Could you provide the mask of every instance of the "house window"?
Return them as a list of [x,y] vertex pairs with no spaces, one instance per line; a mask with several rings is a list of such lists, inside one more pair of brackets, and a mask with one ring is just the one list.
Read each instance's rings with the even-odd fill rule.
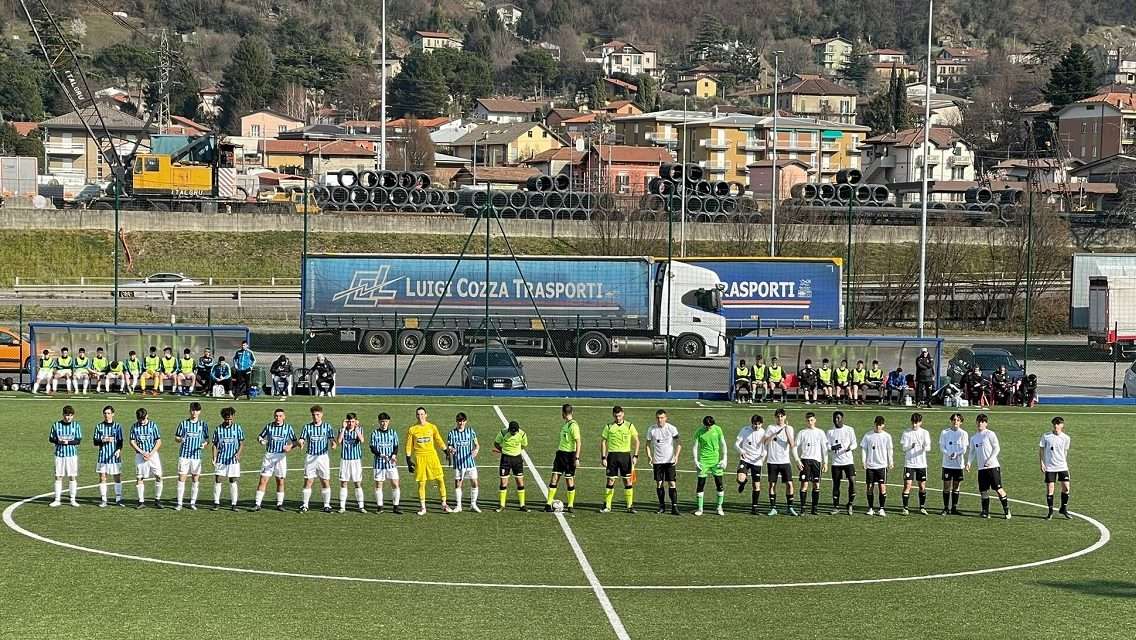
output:
[[261,133],[261,126],[258,124],[254,124],[250,126],[250,133],[251,137],[260,137]]
[[1081,133],[1084,134],[1087,132],[1087,123],[1083,122],[1081,124]]
[[530,129],[527,133],[527,137],[532,138],[533,136],[533,131],[531,130]]
[[287,125],[281,124],[278,128],[278,133],[282,133],[286,131],[288,129]]
[[621,193],[628,193],[630,190],[630,176],[625,173],[616,174],[616,183],[617,191]]

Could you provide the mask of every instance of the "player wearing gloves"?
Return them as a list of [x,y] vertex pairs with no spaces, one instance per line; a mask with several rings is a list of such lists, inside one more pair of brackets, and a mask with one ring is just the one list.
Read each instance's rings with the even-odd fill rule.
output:
[[765,432],[762,415],[754,414],[751,418],[750,424],[743,428],[735,440],[735,448],[739,454],[739,460],[737,472],[738,493],[744,490],[747,479],[752,481],[751,490],[751,515],[758,515],[761,489],[761,475],[766,456],[766,448],[764,440]]
[[908,515],[910,494],[913,484],[918,484],[919,512],[927,516],[926,505],[927,454],[931,449],[931,442],[929,434],[922,426],[923,416],[919,413],[913,413],[911,417],[911,428],[902,433],[900,445],[905,457],[904,468],[904,484],[902,496],[903,508],[903,515]]
[[986,414],[979,414],[976,419],[976,432],[970,443],[970,453],[966,467],[968,471],[973,463],[978,469],[978,483],[981,496],[981,518],[989,518],[989,501],[988,492],[992,490],[997,493],[1006,519],[1011,519],[1011,515],[1008,497],[1002,485],[1000,464],[998,456],[1000,452],[1000,445],[996,434],[988,428],[988,418]]
[[829,515],[837,515],[840,511],[840,488],[842,479],[847,479],[848,485],[848,495],[846,507],[847,514],[852,516],[855,496],[855,468],[853,451],[857,448],[857,441],[854,429],[844,423],[844,412],[835,410],[832,417],[833,428],[826,432],[827,443],[831,454],[832,508]]
[[874,421],[874,430],[864,436],[860,444],[862,460],[865,471],[869,507],[867,515],[875,515],[873,490],[878,490],[879,504],[878,516],[885,517],[887,471],[894,468],[894,462],[893,441],[891,435],[885,431],[885,419],[881,416],[877,416]]
[[816,425],[816,418],[814,413],[808,412],[806,416],[807,427],[796,434],[795,446],[792,453],[796,457],[799,474],[800,487],[799,492],[799,507],[803,514],[805,506],[806,490],[811,487],[811,504],[810,515],[817,515],[817,511],[820,493],[820,480],[823,472],[827,472],[828,462],[828,444],[826,436]]
[[943,508],[939,515],[959,515],[958,506],[961,485],[964,478],[965,457],[968,449],[968,433],[961,428],[963,421],[962,415],[956,412],[950,415],[950,427],[942,430],[939,439],[939,448],[942,455],[942,471],[943,487],[942,492]]
[[726,440],[723,432],[712,416],[705,416],[699,429],[695,432],[693,448],[695,466],[698,470],[697,489],[697,508],[693,515],[699,516],[703,514],[705,484],[708,474],[713,476],[717,493],[717,514],[724,517],[724,489],[723,478],[728,456]]
[[424,407],[417,407],[416,412],[416,423],[408,427],[405,445],[407,467],[409,472],[413,473],[417,482],[420,507],[418,515],[426,515],[426,486],[429,481],[437,483],[442,508],[445,513],[451,513],[447,500],[447,490],[438,451],[445,450],[446,445],[436,425],[427,420],[428,414]]
[[795,446],[794,433],[794,428],[786,423],[786,412],[782,409],[777,409],[774,415],[776,424],[766,429],[764,438],[767,454],[767,459],[769,502],[770,509],[767,515],[772,516],[777,516],[776,503],[776,491],[778,480],[784,484],[787,492],[786,497],[787,513],[791,516],[798,515],[793,506],[793,483],[792,479],[790,453]]

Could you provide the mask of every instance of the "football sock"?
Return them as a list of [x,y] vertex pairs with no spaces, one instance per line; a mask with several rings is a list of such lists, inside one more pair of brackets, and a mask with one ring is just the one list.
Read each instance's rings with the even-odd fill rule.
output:
[[238,491],[239,485],[235,482],[229,482],[230,492],[230,501],[232,506],[236,506],[238,501]]
[[499,507],[504,508],[506,504],[507,500],[507,489],[499,489]]
[[213,490],[213,504],[219,504],[221,499],[222,487],[222,483],[215,482]]
[[794,500],[794,496],[791,493],[786,495],[786,505],[788,508],[792,508]]
[[121,501],[123,493],[122,490],[122,482],[114,482],[114,488],[116,500]]
[[442,503],[446,503],[447,499],[447,489],[444,480],[439,480],[438,482],[440,498]]
[[339,503],[340,509],[345,509],[347,497],[347,491],[346,487],[341,487],[339,491]]
[[657,487],[656,492],[658,503],[660,508],[664,508],[665,504],[666,493],[663,487]]
[[742,493],[747,482],[747,480],[743,480],[738,482],[737,483],[737,489],[738,493]]
[[[107,487],[105,482],[99,482],[99,492],[102,503],[107,501]],[[1052,506],[1052,501],[1050,501],[1050,505]]]
[[724,499],[725,493],[720,489],[717,493],[717,507],[722,508],[724,504]]
[[75,501],[77,497],[77,482],[74,478],[69,481],[69,494],[71,501]]
[[959,501],[960,493],[958,490],[954,490],[951,494],[952,509],[957,509]]
[[867,495],[867,499],[868,505],[870,510],[874,509],[875,501],[875,496],[873,491],[869,491]]
[[1008,496],[1001,496],[999,499],[1004,513],[1009,513],[1010,509]]
[[547,500],[547,504],[550,505],[554,502],[557,491],[557,487],[554,486],[549,488],[548,493]]
[[306,509],[309,505],[312,492],[311,487],[304,487],[302,490],[302,506]]
[[677,488],[671,486],[668,490],[669,497],[672,507],[677,507]]
[[850,486],[848,494],[848,501],[846,505],[851,506],[854,504],[856,493],[854,489],[854,484],[853,486],[850,482]]
[[[476,486],[471,488],[470,493],[470,505],[476,505],[478,501],[479,493],[479,487]],[[458,503],[460,506],[460,497]]]
[[985,514],[989,512],[989,503],[990,501],[988,497],[981,497],[981,512]]
[[625,488],[624,492],[626,505],[629,509],[633,507],[633,502],[634,488]]
[[1062,492],[1060,501],[1061,503],[1061,509],[1062,511],[1066,510],[1069,502],[1069,496],[1070,496],[1069,492]]
[[803,510],[806,502],[807,493],[803,488],[799,493],[799,505]]
[[191,483],[190,505],[196,504],[197,499],[199,494],[199,481],[194,479]]
[[759,506],[760,498],[760,492],[756,491],[751,491],[751,507],[755,508]]
[[811,493],[811,509],[815,511],[818,505],[820,496],[820,489],[814,489]]
[[567,492],[568,500],[567,507],[574,507],[574,503],[576,494],[576,490],[573,488],[569,488]]
[[520,507],[524,507],[526,503],[526,490],[522,488],[517,490],[518,500]]
[[700,512],[703,508],[704,504],[704,492],[697,492],[697,508]]
[[910,494],[908,492],[904,492],[901,497],[902,499],[903,509],[907,509],[909,505]]
[[374,492],[376,505],[381,509],[384,505],[384,500],[383,493],[382,489],[375,489]]
[[164,484],[160,478],[155,478],[154,484],[155,500],[160,500],[162,495]]
[[771,509],[775,508],[776,502],[776,494],[770,491],[768,498],[769,505]]
[[284,503],[284,499],[285,495],[283,491],[277,491],[276,494],[276,505],[281,507]]
[[418,485],[418,496],[420,504],[424,504],[426,497],[426,487],[425,482],[419,482]]
[[355,488],[355,494],[356,500],[360,509],[365,508],[365,503],[364,492],[360,485]]
[[136,483],[136,490],[138,502],[140,503],[144,502],[144,497],[145,493],[144,486],[143,482],[140,481]]
[[926,491],[919,491],[918,495],[919,499],[919,505],[921,509],[925,507],[926,499],[927,495]]
[[392,490],[392,504],[397,507],[400,503],[401,490],[399,486],[395,486]]
[[262,503],[264,494],[265,492],[262,490],[257,490],[255,493],[255,505],[259,507]]
[[614,489],[609,487],[605,489],[604,505],[607,510],[611,510],[611,504],[612,504]]
[[462,503],[463,497],[463,491],[462,487],[458,486],[459,487],[455,487],[456,504],[460,507]]
[[945,510],[950,508],[951,493],[945,490],[942,493],[943,509]]
[[1046,497],[1046,502],[1049,512],[1053,512],[1054,498],[1053,494],[1048,494]]
[[183,503],[185,488],[185,482],[179,479],[176,484],[176,504],[180,507]]
[[886,493],[881,492],[879,496],[879,506],[882,511],[885,508],[886,502]]

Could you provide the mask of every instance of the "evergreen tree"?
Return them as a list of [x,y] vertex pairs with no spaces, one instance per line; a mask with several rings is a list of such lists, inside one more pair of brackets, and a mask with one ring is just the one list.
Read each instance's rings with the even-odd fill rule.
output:
[[916,124],[916,118],[906,94],[906,85],[893,68],[889,84],[891,123],[892,130],[897,131],[910,128]]
[[1069,104],[1093,95],[1096,83],[1096,68],[1081,44],[1074,43],[1052,69],[1050,78],[1042,92],[1055,110]]
[[572,19],[572,10],[571,5],[568,0],[553,0],[550,8],[545,18],[545,31],[550,32],[563,25],[569,24]]
[[531,41],[535,41],[541,33],[534,10],[532,8],[523,11],[519,21],[516,26],[517,34]]
[[516,55],[510,69],[510,73],[514,89],[521,91],[530,90],[535,93],[542,88],[551,88],[556,80],[557,70],[557,62],[546,50],[536,48],[522,51]]
[[222,89],[220,101],[222,111],[219,124],[223,130],[233,133],[238,133],[240,117],[254,110],[269,107],[276,96],[276,77],[274,73],[272,56],[267,45],[263,39],[256,37],[245,37],[238,45],[233,54],[231,61],[223,72]]
[[445,85],[449,94],[461,109],[471,108],[475,99],[489,95],[493,88],[493,76],[491,67],[485,59],[469,52],[450,48],[443,48],[429,53],[443,73]]
[[393,80],[390,91],[390,103],[395,116],[414,115],[420,117],[436,117],[445,114],[449,102],[444,73],[433,55],[414,51],[404,62],[401,72]]
[[636,82],[638,86],[637,102],[645,111],[655,111],[658,99],[658,84],[656,80],[648,74],[642,74],[637,77]]
[[714,13],[705,13],[700,21],[698,33],[687,46],[688,59],[692,61],[717,61],[721,59],[725,51],[723,47],[725,40],[725,28],[720,19]]
[[854,86],[859,90],[863,90],[873,70],[867,55],[865,51],[857,51],[853,55],[850,61],[840,71],[840,76],[845,82]]
[[44,114],[44,105],[40,90],[40,80],[34,68],[23,64],[14,56],[10,56],[0,53],[0,78],[5,78],[0,83],[0,120],[38,120]]
[[861,123],[871,128],[873,134],[888,133],[911,128],[916,124],[915,115],[907,98],[905,84],[893,69],[888,87],[882,90],[873,96],[866,107],[860,110]]

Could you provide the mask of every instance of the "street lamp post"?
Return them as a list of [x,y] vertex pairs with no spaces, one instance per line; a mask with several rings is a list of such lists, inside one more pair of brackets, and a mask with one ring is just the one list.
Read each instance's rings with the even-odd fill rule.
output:
[[683,115],[682,138],[682,178],[680,182],[681,197],[680,204],[680,257],[686,257],[686,249],[685,245],[686,241],[686,186],[688,182],[686,173],[687,169],[688,147],[687,125],[688,117],[688,100],[690,93],[689,87],[683,90]]
[[775,244],[778,191],[778,172],[777,159],[779,96],[779,57],[784,51],[778,50],[773,52],[775,66],[773,84],[773,127],[771,161],[771,210],[769,246],[769,255],[772,257],[776,255],[776,248]]
[[922,171],[922,200],[920,226],[919,263],[919,282],[917,334],[920,338],[924,337],[926,282],[926,256],[928,205],[928,188],[929,166],[928,158],[929,148],[931,89],[931,47],[933,27],[933,0],[928,0],[928,23],[926,56],[927,62],[925,84],[925,109],[923,127]]
[[387,89],[387,51],[386,47],[387,41],[386,6],[388,1],[382,0],[381,5],[381,67],[380,126],[380,145],[378,169],[382,171],[386,169],[386,142],[386,121],[387,107],[386,103]]

